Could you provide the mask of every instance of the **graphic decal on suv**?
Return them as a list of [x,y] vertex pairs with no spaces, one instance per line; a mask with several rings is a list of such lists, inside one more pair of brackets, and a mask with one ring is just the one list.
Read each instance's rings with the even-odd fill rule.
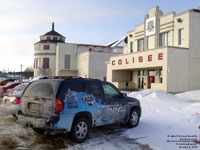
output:
[[69,88],[66,95],[65,94],[65,99],[64,100],[67,105],[67,108],[79,108],[78,103],[77,92],[73,91],[72,92]]
[[85,102],[89,103],[93,105],[96,101],[95,102],[95,97],[91,94],[86,94],[82,96],[82,100],[85,104]]
[[95,114],[94,119],[98,119],[96,120],[100,119],[102,122],[106,123],[104,122],[113,121],[111,120],[116,121],[119,119],[120,119],[121,114],[122,114],[126,111],[124,107],[120,106],[109,106],[109,105],[107,106],[103,105],[99,107],[98,108]]

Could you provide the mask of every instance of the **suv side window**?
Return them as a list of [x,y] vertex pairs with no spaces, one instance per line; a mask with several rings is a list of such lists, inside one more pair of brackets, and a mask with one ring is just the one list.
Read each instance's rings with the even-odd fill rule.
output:
[[106,99],[107,98],[119,98],[120,96],[119,90],[118,92],[111,84],[107,83],[102,83],[104,94]]
[[84,86],[83,81],[77,80],[72,80],[74,81],[68,80],[64,81],[63,81],[59,87],[57,95],[57,99],[58,98],[62,100],[66,99],[65,98],[65,96],[68,92],[68,90],[76,92],[84,92]]
[[90,82],[91,94],[92,92],[93,96],[98,97],[96,98],[101,98],[101,90],[99,84],[96,82]]
[[89,83],[87,82],[85,82],[85,93],[87,94],[91,94],[90,87],[89,88]]

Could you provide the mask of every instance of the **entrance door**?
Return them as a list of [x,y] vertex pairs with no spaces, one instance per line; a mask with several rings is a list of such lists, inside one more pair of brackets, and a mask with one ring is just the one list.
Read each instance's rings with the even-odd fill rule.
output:
[[151,87],[151,83],[155,83],[155,76],[148,76],[148,89],[152,88]]

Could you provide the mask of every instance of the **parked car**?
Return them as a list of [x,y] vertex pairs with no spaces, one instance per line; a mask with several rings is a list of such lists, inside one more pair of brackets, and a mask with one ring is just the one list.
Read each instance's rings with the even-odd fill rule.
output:
[[20,110],[20,107],[21,97],[24,90],[28,85],[28,83],[24,83],[17,85],[15,88],[7,90],[10,91],[3,97],[2,104],[0,106],[0,111],[4,113],[14,115],[12,116],[16,117],[16,112]]
[[16,80],[14,79],[6,79],[1,81],[0,82],[0,86],[4,86],[5,85],[9,82],[14,82]]
[[20,84],[22,83],[20,82],[10,82],[5,85],[0,87],[0,97],[3,97],[4,93],[6,93],[8,89],[11,89],[15,87]]
[[94,79],[72,78],[68,78],[64,80],[62,79],[48,79],[38,80],[31,83],[26,89],[23,94],[21,102],[21,111],[18,112],[18,120],[22,123],[31,127],[35,132],[42,133],[50,131],[66,131],[74,141],[80,143],[84,141],[87,137],[91,127],[99,126],[116,123],[126,123],[130,128],[135,127],[138,125],[141,114],[141,110],[140,103],[137,99],[128,97],[120,92],[115,86],[110,83]]

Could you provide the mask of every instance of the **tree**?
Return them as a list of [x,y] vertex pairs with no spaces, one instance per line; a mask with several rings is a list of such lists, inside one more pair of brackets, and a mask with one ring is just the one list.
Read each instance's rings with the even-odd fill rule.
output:
[[51,69],[47,69],[41,68],[38,70],[38,74],[47,75],[47,76],[51,76],[52,72]]
[[26,79],[27,78],[33,77],[34,71],[33,67],[28,67],[24,70],[23,75]]

